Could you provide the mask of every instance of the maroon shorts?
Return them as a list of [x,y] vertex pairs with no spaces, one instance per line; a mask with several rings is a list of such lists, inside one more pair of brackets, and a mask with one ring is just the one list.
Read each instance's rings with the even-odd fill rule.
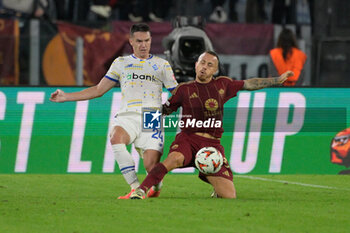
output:
[[210,146],[215,148],[220,151],[224,158],[224,163],[221,169],[217,173],[208,175],[203,173],[199,172],[199,176],[203,181],[208,182],[206,176],[217,176],[222,177],[228,179],[232,181],[233,179],[233,175],[228,163],[227,159],[225,158],[224,147],[220,144],[220,140],[206,138],[195,134],[188,134],[181,131],[176,137],[174,141],[170,147],[169,154],[172,152],[179,152],[183,154],[185,158],[183,166],[180,168],[189,167],[195,167],[196,169],[195,162],[194,163],[196,154],[201,148]]

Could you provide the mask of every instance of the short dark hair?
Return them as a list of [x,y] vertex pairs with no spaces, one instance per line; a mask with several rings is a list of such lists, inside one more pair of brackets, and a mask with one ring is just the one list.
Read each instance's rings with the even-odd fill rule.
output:
[[211,50],[206,51],[204,52],[214,56],[219,60],[218,54],[215,52]]
[[130,36],[134,36],[132,35],[136,32],[150,32],[150,29],[148,25],[144,23],[137,23],[139,24],[135,24],[131,26],[130,31]]
[[206,53],[216,57],[218,61],[218,67],[220,65],[220,61],[219,57],[217,53],[211,50],[206,51],[203,53]]

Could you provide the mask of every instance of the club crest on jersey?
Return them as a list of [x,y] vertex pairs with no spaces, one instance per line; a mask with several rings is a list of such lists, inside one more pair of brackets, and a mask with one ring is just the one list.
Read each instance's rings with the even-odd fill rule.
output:
[[158,67],[155,63],[152,67],[155,71],[158,70]]
[[211,98],[205,101],[205,108],[210,111],[214,111],[218,109],[218,101],[215,99]]

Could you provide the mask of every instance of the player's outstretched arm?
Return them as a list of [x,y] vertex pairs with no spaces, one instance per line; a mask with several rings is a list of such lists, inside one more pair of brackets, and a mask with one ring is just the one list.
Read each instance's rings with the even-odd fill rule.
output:
[[100,97],[112,88],[115,84],[115,82],[106,78],[102,78],[100,82],[95,86],[93,86],[78,92],[69,93],[65,93],[65,92],[59,89],[58,89],[54,92],[51,94],[50,101],[55,102],[77,101],[92,99],[98,97]]
[[279,77],[265,78],[253,78],[245,80],[244,79],[244,84],[243,89],[253,91],[251,90],[256,90],[268,87],[276,86],[281,85],[290,77],[294,75],[295,74],[291,71],[287,71],[280,76]]

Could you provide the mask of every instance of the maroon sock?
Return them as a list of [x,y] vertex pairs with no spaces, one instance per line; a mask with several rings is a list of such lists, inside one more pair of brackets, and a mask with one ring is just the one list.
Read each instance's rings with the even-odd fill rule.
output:
[[139,188],[146,192],[145,193],[154,185],[158,184],[168,172],[166,168],[162,163],[159,163],[154,166],[154,167],[148,174],[144,181],[142,183]]

